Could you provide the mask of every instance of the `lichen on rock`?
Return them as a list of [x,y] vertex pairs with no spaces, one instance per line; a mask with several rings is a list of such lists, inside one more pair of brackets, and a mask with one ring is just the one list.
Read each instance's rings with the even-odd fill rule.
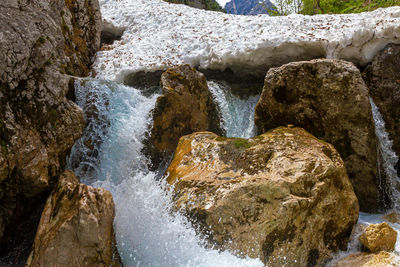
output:
[[151,131],[149,139],[147,140],[146,151],[152,159],[153,163],[153,167],[157,167],[162,161],[171,157],[181,136],[199,131],[211,131],[219,134],[223,134],[220,124],[219,111],[217,105],[213,102],[213,98],[211,93],[208,89],[207,81],[204,75],[188,65],[183,65],[166,70],[161,76],[162,94],[157,100],[156,106],[152,114],[154,122]]
[[377,163],[377,145],[371,108],[368,95],[368,90],[363,80],[360,72],[354,64],[342,60],[326,59],[294,62],[269,70],[265,78],[263,91],[255,111],[255,122],[261,134],[276,127],[291,124],[298,127],[302,127],[318,138],[331,143],[340,154],[345,163],[348,174],[360,203],[361,211],[377,211],[380,196]]
[[47,201],[38,227],[32,252],[27,262],[26,266],[112,266],[117,266],[119,261],[119,256],[112,253],[116,251],[113,225],[114,213],[114,203],[110,192],[102,188],[95,188],[80,184],[74,174],[70,171],[65,171],[60,177],[59,181],[53,192]]
[[364,232],[359,239],[362,244],[371,252],[388,251],[393,251],[394,249],[397,238],[397,232],[392,228],[385,222],[378,224],[372,224],[367,227]]
[[72,101],[73,91],[70,86],[71,77],[65,74],[83,76],[87,75],[95,53],[100,44],[100,12],[98,0],[79,0],[75,1],[59,0],[30,1],[26,0],[17,1],[5,0],[0,5],[0,73],[0,142],[1,146],[0,163],[0,248],[8,248],[7,244],[14,236],[13,230],[21,223],[22,215],[29,213],[36,200],[49,192],[64,169],[66,156],[73,144],[82,134],[84,123],[83,111]]
[[333,146],[316,138],[301,128],[287,128],[281,127],[251,139],[223,138],[209,132],[200,132],[185,136],[180,139],[173,160],[167,170],[168,181],[173,187],[175,208],[186,214],[198,226],[215,248],[232,251],[240,255],[262,259],[269,266],[293,265],[300,266],[321,264],[330,257],[331,252],[346,248],[348,238],[358,218],[358,203],[347,175],[343,162]]
[[333,266],[336,267],[347,267],[351,266],[364,267],[389,267],[396,266],[397,260],[394,255],[383,251],[375,254],[371,253],[358,253],[352,254],[340,260]]

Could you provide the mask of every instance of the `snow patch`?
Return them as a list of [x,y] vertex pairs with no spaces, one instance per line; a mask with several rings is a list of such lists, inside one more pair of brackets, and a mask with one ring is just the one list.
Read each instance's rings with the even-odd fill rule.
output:
[[285,17],[272,17],[265,15],[248,17],[195,9],[187,6],[168,3],[161,0],[100,0],[102,17],[116,27],[126,29],[120,41],[115,41],[111,50],[98,52],[94,68],[99,78],[123,82],[126,76],[141,71],[151,71],[163,70],[173,65],[186,63],[202,69],[224,70],[228,67],[237,74],[264,75],[269,67],[282,65],[288,62],[322,57],[346,59],[360,65],[364,65],[372,60],[373,56],[388,43],[400,43],[400,7],[387,8],[359,14],[306,16],[293,14]]

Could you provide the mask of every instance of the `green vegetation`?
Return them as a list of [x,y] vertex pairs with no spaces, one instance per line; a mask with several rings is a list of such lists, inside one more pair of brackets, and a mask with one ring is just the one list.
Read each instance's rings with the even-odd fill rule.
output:
[[7,154],[8,151],[7,146],[5,142],[5,141],[0,139],[0,144],[2,148],[4,154]]
[[270,10],[270,15],[287,15],[291,13],[297,13],[306,15],[325,14],[336,14],[357,13],[374,10],[378,8],[382,8],[400,5],[400,0],[277,0],[275,10]]
[[215,140],[220,142],[221,141],[225,141],[231,139],[227,137],[218,136]]
[[46,37],[42,36],[40,37],[36,40],[36,41],[34,46],[37,47],[38,47],[46,42]]
[[240,147],[244,147],[246,149],[251,147],[251,143],[250,145],[247,139],[239,138],[237,138],[234,140],[234,144],[237,149],[242,148]]
[[184,4],[193,7],[201,8],[206,10],[210,10],[224,12],[226,11],[214,0],[164,0],[164,1],[172,3],[180,4]]

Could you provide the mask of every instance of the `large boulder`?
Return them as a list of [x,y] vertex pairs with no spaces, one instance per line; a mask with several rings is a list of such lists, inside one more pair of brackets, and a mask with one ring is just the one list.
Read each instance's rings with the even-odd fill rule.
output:
[[177,67],[171,68],[164,72],[161,77],[162,95],[157,100],[153,115],[154,122],[151,131],[150,137],[148,141],[147,152],[149,152],[153,161],[153,165],[157,167],[159,163],[168,158],[173,154],[180,137],[198,131],[211,131],[219,134],[223,133],[220,124],[219,112],[217,106],[213,101],[212,95],[209,90],[205,76],[188,65],[182,65]]
[[57,185],[45,205],[35,239],[32,251],[26,266],[110,266],[118,261],[119,257],[115,253],[115,242],[113,226],[114,212],[114,203],[110,192],[101,188],[95,188],[80,184],[74,174],[69,171],[65,171],[61,176]]
[[13,230],[21,223],[21,218],[33,209],[38,198],[45,198],[44,194],[48,194],[64,168],[66,156],[73,144],[81,135],[84,125],[84,118],[81,109],[70,100],[74,97],[69,75],[87,76],[94,55],[100,44],[100,34],[101,24],[98,0],[86,0],[68,1],[64,0],[22,1],[5,0],[1,2],[0,11],[0,101],[0,250],[3,252],[11,247],[6,244],[17,235]]
[[392,228],[385,222],[378,224],[372,224],[367,227],[364,232],[359,239],[362,244],[371,252],[388,251],[392,251],[394,250],[397,238],[397,232]]
[[[393,148],[397,155],[400,155],[400,44],[388,44],[379,54],[375,56],[373,60],[365,69],[363,73],[363,77],[369,89],[369,92],[375,103],[378,107],[384,119],[386,131],[389,133],[389,137],[393,142]],[[400,176],[400,161],[397,167],[397,171]]]
[[361,211],[378,211],[379,188],[377,174],[377,162],[376,139],[374,131],[374,124],[367,89],[358,69],[351,63],[340,60],[319,59],[310,61],[289,63],[278,68],[273,68],[269,70],[265,78],[263,91],[255,111],[255,121],[260,133],[276,127],[291,124],[302,127],[318,138],[331,143],[340,154],[345,163],[346,169],[360,203]]
[[336,150],[329,144],[317,139],[301,128],[278,128],[262,135],[249,139],[219,137],[213,133],[207,132],[195,133],[181,138],[172,162],[167,170],[168,182],[173,186],[173,197],[176,208],[180,209],[192,219],[216,247],[233,251],[239,254],[261,259],[269,266],[314,266],[320,264],[330,257],[331,252],[346,248],[348,239],[358,218],[358,203],[345,169],[344,164]]

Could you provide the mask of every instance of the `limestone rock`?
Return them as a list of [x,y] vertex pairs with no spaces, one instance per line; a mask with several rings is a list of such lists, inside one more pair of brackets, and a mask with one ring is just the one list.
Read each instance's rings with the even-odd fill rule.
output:
[[180,137],[184,135],[199,131],[211,131],[221,135],[223,132],[220,126],[219,111],[208,88],[205,76],[188,65],[182,65],[177,67],[171,68],[164,72],[161,77],[162,91],[163,95],[158,98],[153,114],[154,122],[149,142],[153,148],[149,149],[154,165],[158,165],[162,160],[171,156],[175,150],[177,144]]
[[70,85],[70,77],[66,74],[83,76],[87,74],[94,55],[100,44],[100,36],[101,24],[99,4],[97,0],[79,0],[75,1],[59,0],[48,0],[38,1],[22,0],[18,1],[4,0],[0,6],[0,85],[0,142],[1,146],[0,161],[0,248],[7,247],[7,241],[14,237],[13,229],[20,223],[22,214],[26,214],[40,194],[48,194],[64,168],[66,155],[74,143],[81,135],[84,125],[83,113],[79,107],[71,101],[73,97],[73,89]]
[[52,194],[48,199],[44,209],[36,235],[33,249],[26,266],[110,266],[113,262],[113,254],[115,243],[113,227],[114,211],[114,203],[110,192],[101,188],[95,188],[80,184],[74,174],[69,171],[65,171],[60,177],[59,181]]
[[168,182],[174,185],[174,202],[177,209],[182,209],[200,228],[217,247],[230,250],[236,253],[260,258],[269,266],[312,266],[320,264],[330,257],[331,252],[346,248],[348,239],[358,218],[358,203],[346,173],[344,164],[336,150],[329,144],[317,139],[301,128],[278,128],[262,135],[249,139],[219,137],[211,132],[195,133],[181,138],[173,159],[167,170]]
[[[365,69],[363,73],[363,77],[369,89],[370,94],[382,114],[385,121],[385,127],[391,140],[393,140],[393,147],[397,155],[400,155],[400,134],[399,136],[400,128],[400,44],[390,44],[381,51]],[[400,174],[400,166],[397,166],[398,173]]]
[[397,237],[397,232],[386,223],[385,222],[380,224],[372,224],[367,227],[364,232],[360,237],[360,242],[367,248],[372,252],[378,252],[383,250],[386,251],[393,251],[394,249]]
[[387,252],[382,251],[376,254],[368,253],[358,253],[350,255],[338,261],[334,266],[337,267],[348,267],[352,266],[363,267],[389,267],[398,266],[398,259],[393,255]]
[[383,216],[382,215],[382,219],[391,223],[396,223],[400,224],[400,214],[398,212],[394,211],[392,212],[387,214]]
[[374,124],[367,89],[358,69],[351,63],[340,60],[319,59],[317,60],[290,63],[277,68],[270,69],[265,78],[262,95],[256,107],[255,116],[255,122],[261,133],[273,128],[290,124],[303,128],[315,136],[332,144],[340,154],[345,164],[348,174],[360,203],[361,211],[376,211],[378,207],[378,201],[379,195],[378,191],[376,139],[374,131]]

